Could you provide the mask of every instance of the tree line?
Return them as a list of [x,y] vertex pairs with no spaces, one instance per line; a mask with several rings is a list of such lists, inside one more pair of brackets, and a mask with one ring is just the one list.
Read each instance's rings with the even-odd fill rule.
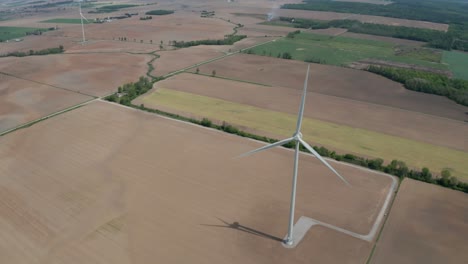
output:
[[173,46],[177,47],[178,48],[182,48],[201,45],[231,45],[238,41],[239,41],[247,37],[246,35],[230,35],[225,38],[221,40],[208,40],[188,41],[173,41]]
[[427,42],[430,47],[448,50],[455,49],[464,51],[468,51],[468,26],[459,25],[446,32],[436,30],[416,28],[401,26],[395,26],[369,23],[365,23],[355,20],[340,20],[324,21],[296,18],[284,17],[280,17],[280,20],[292,23],[297,28],[323,29],[330,28],[345,28],[350,32],[397,38],[404,39]]
[[[106,98],[108,101],[115,102],[128,106],[131,106],[131,101],[140,95],[144,94],[152,88],[153,82],[146,77],[141,76],[137,82],[124,84],[123,86],[118,87],[118,92],[111,95]],[[164,78],[158,78],[155,80],[160,80]]]
[[451,79],[444,75],[433,73],[408,69],[376,66],[370,65],[367,70],[403,84],[407,89],[415,91],[444,96],[456,102],[465,106],[468,106],[468,81],[460,79]]
[[427,21],[439,23],[454,24],[465,24],[468,20],[468,3],[459,1],[424,0],[392,0],[394,3],[387,5],[379,5],[366,3],[346,2],[323,0],[305,0],[300,4],[286,4],[281,7],[285,9],[298,9],[303,10],[326,11],[371,15],[406,19]]
[[449,28],[448,32],[444,32],[435,30],[387,26],[383,25],[369,26],[373,24],[363,26],[355,23],[355,26],[360,27],[359,31],[354,31],[357,29],[345,27],[352,32],[361,33],[423,41],[428,42],[430,47],[448,50],[453,49],[468,51],[468,11],[468,2],[431,0],[393,0],[394,3],[387,5],[378,5],[365,3],[345,2],[322,0],[306,0],[301,4],[286,4],[281,8],[292,9],[326,11],[360,14],[408,19],[428,21],[432,22],[449,24]]
[[[312,146],[322,156],[332,158],[336,160],[362,166],[373,170],[380,171],[396,176],[402,179],[406,177],[425,182],[438,185],[467,193],[468,193],[468,184],[460,181],[447,170],[441,171],[439,176],[434,176],[427,167],[420,170],[410,169],[405,162],[397,160],[392,160],[389,164],[384,164],[384,160],[379,158],[373,159],[369,159],[350,154],[338,154],[334,151],[331,151],[324,147]],[[277,142],[278,140],[263,136],[257,135],[243,131],[232,125],[225,122],[219,125],[206,118],[200,119],[188,118],[180,115],[167,112],[156,109],[147,108],[142,104],[138,106],[131,103],[132,100],[151,89],[153,83],[164,79],[161,77],[154,80],[154,82],[145,77],[140,77],[137,82],[126,84],[118,88],[118,92],[106,98],[107,101],[115,102],[138,109],[154,113],[176,119],[208,127],[244,137],[266,142],[271,143]],[[290,148],[294,148],[296,143],[290,142],[283,147]],[[304,152],[309,152],[301,144],[299,149]]]
[[61,44],[59,47],[53,48],[44,49],[35,51],[36,50],[30,50],[27,52],[16,51],[14,52],[10,52],[6,54],[2,55],[0,55],[0,57],[10,57],[10,56],[14,57],[18,57],[33,56],[40,55],[57,54],[62,53],[64,52],[64,48]]

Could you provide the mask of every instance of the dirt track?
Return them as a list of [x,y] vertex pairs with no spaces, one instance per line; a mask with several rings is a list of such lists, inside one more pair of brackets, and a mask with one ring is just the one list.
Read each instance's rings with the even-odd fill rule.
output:
[[468,242],[468,194],[409,179],[405,179],[401,186],[387,222],[371,262],[376,264],[399,263],[403,264],[418,263],[464,263],[468,257],[466,246]]
[[[463,121],[467,120],[468,108],[460,105],[444,97],[416,92],[405,89],[402,85],[377,75],[362,71],[327,65],[311,64],[311,73],[309,85],[309,91],[334,96],[397,108]],[[303,86],[304,76],[306,69],[306,63],[302,62],[253,55],[239,54],[204,65],[199,67],[201,73],[210,75],[214,69],[218,76],[301,90]]]
[[[370,252],[371,244],[322,227],[312,228],[298,247],[292,250],[284,249],[276,238],[281,238],[286,234],[292,151],[279,149],[242,159],[233,159],[239,154],[261,145],[246,139],[170,120],[103,102],[96,102],[0,138],[0,189],[0,232],[4,246],[0,248],[0,262],[5,263],[80,263],[147,263],[155,259],[165,263],[204,263],[208,260],[213,263],[283,263],[288,259],[297,263],[308,263],[312,260],[322,263],[363,263]],[[334,166],[353,183],[353,188],[345,187],[313,158],[301,155],[296,217],[306,215],[357,232],[368,232],[380,208],[390,185],[390,180],[367,171],[340,164]],[[238,223],[242,228],[229,228],[223,221],[229,224]],[[245,232],[252,229],[265,234]]]

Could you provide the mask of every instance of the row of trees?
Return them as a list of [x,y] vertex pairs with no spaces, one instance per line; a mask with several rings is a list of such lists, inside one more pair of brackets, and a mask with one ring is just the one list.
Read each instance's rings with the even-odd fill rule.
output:
[[[374,170],[380,171],[397,176],[401,178],[407,177],[426,182],[439,185],[468,193],[468,183],[460,182],[456,177],[452,176],[449,170],[443,170],[438,177],[434,177],[428,168],[424,168],[420,171],[411,169],[402,161],[397,160],[393,160],[389,163],[385,164],[384,160],[379,158],[373,159],[362,158],[352,154],[347,154],[341,155],[324,147],[320,147],[314,146],[313,148],[322,156],[332,158],[336,160],[354,164]],[[243,131],[225,122],[219,125],[206,118],[200,120],[192,118],[188,118],[177,114],[170,113],[155,109],[147,108],[142,104],[138,106],[131,104],[132,100],[151,89],[153,83],[147,77],[140,77],[138,81],[134,83],[129,83],[118,88],[118,92],[106,98],[108,101],[115,102],[132,107],[166,116],[176,119],[220,130],[229,133],[270,143],[278,142],[277,140],[263,136],[257,135]],[[295,148],[295,143],[290,142],[284,146],[290,148]],[[300,151],[309,152],[301,144]],[[153,81],[156,82],[164,78],[158,78]],[[217,74],[214,71],[213,75]]]
[[115,102],[128,106],[131,105],[131,101],[140,95],[144,94],[152,88],[153,82],[148,79],[148,78],[141,76],[137,82],[133,83],[128,83],[118,88],[118,92],[106,98],[108,101]]
[[29,50],[29,52],[24,52],[18,51],[12,52],[2,55],[0,55],[0,57],[7,57],[11,56],[16,57],[20,57],[31,56],[40,55],[57,54],[62,53],[64,52],[64,48],[61,44],[59,47],[53,48],[44,49],[35,51],[33,50]]
[[387,5],[379,5],[366,3],[346,2],[323,0],[304,0],[302,4],[285,4],[281,8],[290,9],[310,10],[321,11],[328,11],[372,15],[407,19],[414,20],[419,20],[450,24],[462,24],[468,21],[468,3],[461,1],[422,0],[392,0],[394,3]]
[[423,0],[394,0],[395,3],[388,5],[379,5],[363,3],[355,3],[320,0],[305,0],[303,4],[285,4],[282,8],[307,10],[328,11],[371,15],[429,21],[450,24],[448,32],[432,30],[400,27],[396,27],[381,25],[372,26],[368,24],[358,29],[345,27],[351,32],[371,34],[382,36],[387,36],[429,42],[430,47],[449,50],[454,49],[468,51],[468,13],[464,10],[468,10],[468,2],[464,3],[457,1]]
[[448,97],[450,99],[462,105],[468,106],[468,81],[459,79],[451,79],[443,75],[433,73],[399,68],[375,66],[369,66],[368,71],[381,75],[395,81],[402,83],[407,89],[426,93],[439,95]]
[[190,41],[184,42],[186,41],[173,41],[173,46],[177,47],[178,48],[182,48],[201,45],[231,45],[238,41],[239,41],[247,37],[246,35],[230,35],[221,40],[206,40]]
[[455,49],[464,51],[468,51],[468,41],[463,41],[468,39],[468,35],[465,35],[468,27],[458,26],[446,32],[435,30],[416,28],[401,26],[395,26],[369,23],[365,23],[355,20],[343,20],[321,21],[315,20],[285,17],[280,17],[280,21],[285,21],[293,23],[296,28],[324,29],[333,27],[336,28],[345,28],[350,32],[367,34],[390,37],[427,42],[429,46],[436,48],[448,50]]

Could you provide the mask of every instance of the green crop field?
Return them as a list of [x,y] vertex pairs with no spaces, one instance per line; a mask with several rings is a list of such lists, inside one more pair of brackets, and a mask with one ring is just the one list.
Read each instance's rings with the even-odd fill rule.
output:
[[454,75],[455,78],[458,78],[468,80],[468,53],[459,52],[455,51],[444,51],[443,56],[443,62],[448,64],[449,69],[451,70]]
[[[357,128],[321,121],[315,119],[305,118],[303,124],[303,130],[304,138],[312,143],[319,144],[331,149],[359,154],[363,156],[383,158],[387,163],[394,159],[405,161],[411,167],[417,168],[428,167],[431,171],[439,173],[443,168],[450,168],[455,176],[468,178],[468,153],[447,148]],[[286,136],[291,136],[295,127],[296,116],[289,114],[267,110],[247,105],[239,104],[213,98],[161,88],[159,88],[154,92],[141,99],[147,108],[160,106],[204,117],[213,120],[222,120],[234,125],[251,128],[257,131]]]
[[440,63],[442,52],[431,49],[399,46],[386,42],[345,37],[338,36],[338,37],[322,35],[310,33],[300,33],[291,38],[285,38],[254,48],[249,51],[258,55],[271,56],[275,57],[286,52],[292,56],[292,59],[305,61],[318,62],[325,64],[336,65],[347,65],[353,62],[365,59],[376,59],[411,64],[438,69],[447,70],[447,65]]
[[106,5],[98,7],[95,11],[89,11],[89,13],[109,13],[119,11],[122,9],[134,7],[138,6],[139,5],[131,4],[117,4],[115,5]]
[[[49,23],[66,24],[81,24],[81,19],[77,18],[55,18],[57,19],[52,19],[41,21],[41,23]],[[88,22],[85,20],[83,20],[83,23],[86,24],[92,23],[93,22]]]
[[41,28],[18,27],[6,27],[0,26],[0,41],[4,41],[13,39],[17,38],[21,38],[26,36],[26,32],[42,31],[43,32],[47,31],[47,29]]

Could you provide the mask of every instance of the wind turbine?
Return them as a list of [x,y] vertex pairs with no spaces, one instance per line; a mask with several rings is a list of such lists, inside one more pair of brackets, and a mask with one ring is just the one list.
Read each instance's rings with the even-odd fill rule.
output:
[[309,63],[307,70],[307,74],[305,79],[301,103],[300,105],[296,128],[296,130],[292,137],[268,145],[251,151],[241,155],[243,157],[266,150],[272,148],[276,147],[281,146],[290,142],[295,142],[295,152],[294,165],[291,198],[289,220],[288,232],[287,237],[284,243],[289,246],[293,245],[294,242],[293,237],[293,233],[294,215],[295,205],[296,191],[298,168],[299,151],[300,143],[308,150],[320,161],[342,180],[347,186],[351,186],[347,180],[343,177],[324,159],[306,142],[302,139],[302,135],[300,131],[302,123],[305,104],[306,95],[309,73],[310,67]]
[[83,19],[87,21],[85,22],[89,22],[84,16],[82,13],[81,5],[81,1],[79,1],[79,12],[81,20],[82,32],[83,42],[82,40],[82,45],[86,42],[85,35],[84,26]]

